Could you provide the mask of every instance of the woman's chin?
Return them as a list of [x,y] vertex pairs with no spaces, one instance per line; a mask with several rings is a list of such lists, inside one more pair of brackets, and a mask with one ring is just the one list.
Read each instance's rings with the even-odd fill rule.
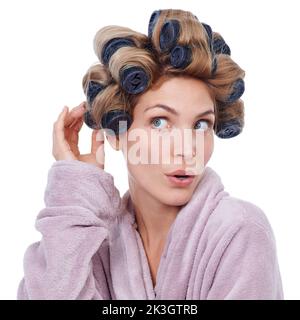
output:
[[166,192],[164,196],[164,203],[171,206],[182,206],[186,204],[191,198],[193,193],[191,189],[171,189]]

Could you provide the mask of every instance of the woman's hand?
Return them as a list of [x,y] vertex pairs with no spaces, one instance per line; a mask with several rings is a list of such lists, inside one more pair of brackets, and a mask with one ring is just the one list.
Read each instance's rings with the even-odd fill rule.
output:
[[102,130],[92,130],[91,153],[81,155],[78,146],[79,132],[83,124],[83,118],[86,111],[86,102],[82,102],[80,105],[74,108],[69,113],[68,107],[65,106],[54,123],[53,126],[53,145],[52,154],[56,160],[77,160],[93,164],[103,169],[104,169],[104,136]]

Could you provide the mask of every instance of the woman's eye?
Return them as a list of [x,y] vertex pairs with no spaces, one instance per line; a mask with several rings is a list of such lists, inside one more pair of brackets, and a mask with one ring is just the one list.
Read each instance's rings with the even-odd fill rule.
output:
[[203,123],[199,126],[196,125],[196,129],[206,130],[211,126],[211,122],[208,120],[201,120],[196,123],[198,124]]
[[[156,117],[151,119],[151,123],[155,129],[164,129],[168,127],[167,124],[167,119],[164,117]],[[198,129],[206,131],[208,129],[212,126],[212,122],[209,120],[199,120],[195,126],[195,129]]]
[[153,124],[154,128],[161,129],[163,129],[165,127],[167,122],[165,118],[161,117],[158,117],[154,118],[151,120],[151,124]]

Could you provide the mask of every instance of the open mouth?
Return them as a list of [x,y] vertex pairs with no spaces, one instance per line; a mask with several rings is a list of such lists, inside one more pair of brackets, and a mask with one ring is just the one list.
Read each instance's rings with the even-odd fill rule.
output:
[[190,177],[189,175],[175,175],[173,176],[181,180],[184,180]]
[[169,181],[170,182],[174,185],[179,186],[186,186],[190,185],[193,181],[195,177],[196,176],[190,175],[166,175]]

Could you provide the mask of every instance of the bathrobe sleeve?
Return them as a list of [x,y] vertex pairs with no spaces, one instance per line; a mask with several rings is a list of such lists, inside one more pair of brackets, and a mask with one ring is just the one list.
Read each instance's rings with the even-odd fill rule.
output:
[[212,285],[209,291],[207,299],[238,300],[246,299],[251,300],[279,300],[283,299],[283,293],[280,273],[277,259],[275,239],[272,230],[269,226],[263,226],[252,221],[245,220],[233,233],[234,226],[227,234],[228,241],[222,255],[217,268]]
[[96,166],[76,160],[59,160],[54,163],[48,173],[47,186],[44,195],[45,206],[36,217],[35,227],[42,235],[41,240],[30,245],[25,252],[23,262],[24,276],[19,285],[16,299],[56,299],[72,300],[77,299],[92,300],[111,299],[111,294],[109,286],[109,270],[108,233],[120,209],[121,201],[120,195],[113,182],[113,176]]

